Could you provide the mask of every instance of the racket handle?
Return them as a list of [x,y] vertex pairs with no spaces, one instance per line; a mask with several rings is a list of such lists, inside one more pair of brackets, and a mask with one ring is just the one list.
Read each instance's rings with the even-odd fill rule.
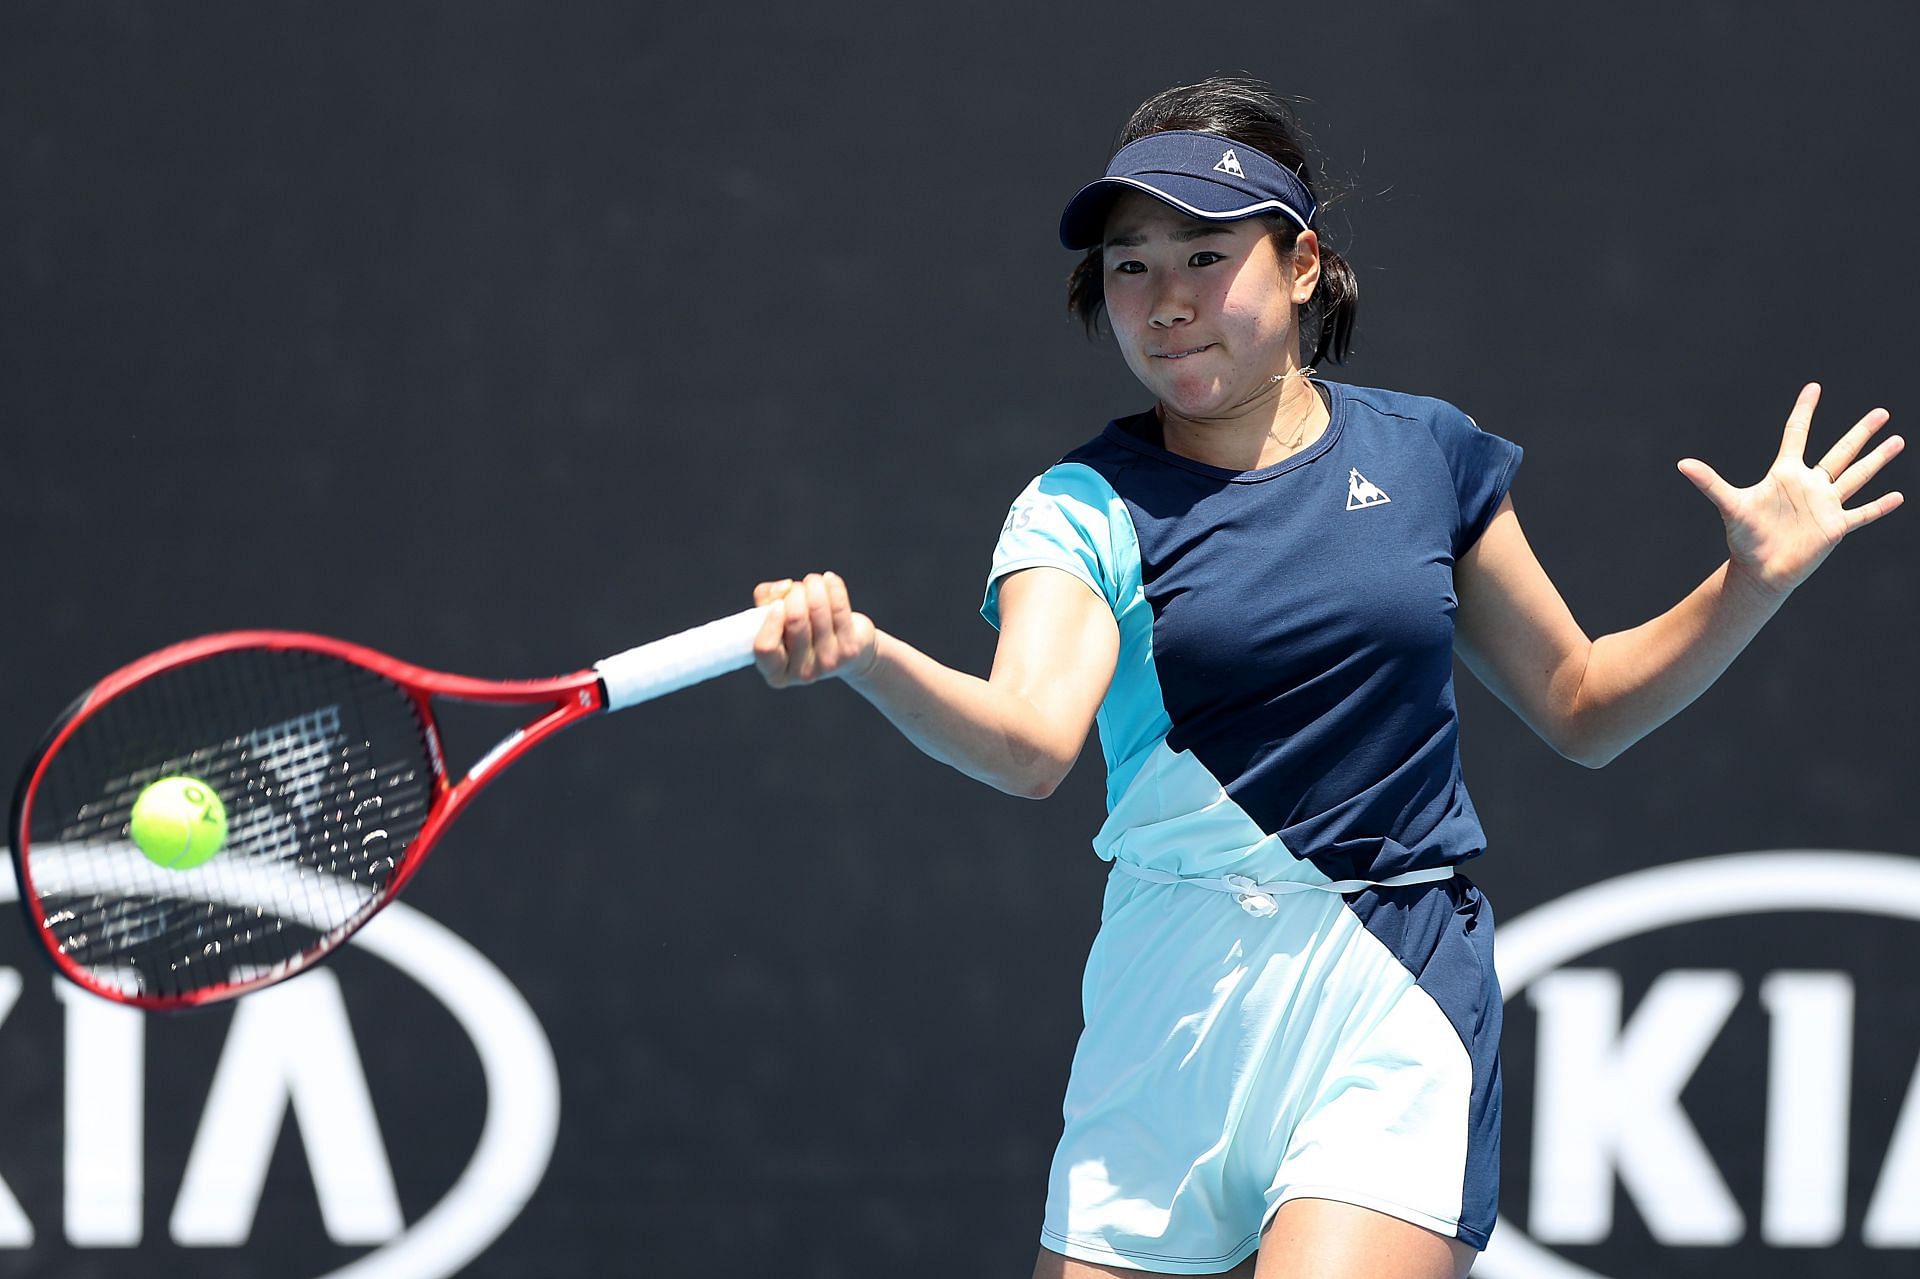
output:
[[636,647],[594,663],[607,692],[606,710],[612,711],[646,701],[753,664],[753,641],[767,610],[758,606]]

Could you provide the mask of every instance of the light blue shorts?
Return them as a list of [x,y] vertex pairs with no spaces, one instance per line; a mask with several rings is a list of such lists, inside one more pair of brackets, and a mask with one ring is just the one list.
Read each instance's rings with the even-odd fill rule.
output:
[[1477,889],[1463,877],[1347,894],[1308,890],[1263,901],[1264,917],[1231,895],[1180,883],[1152,883],[1114,872],[1082,986],[1085,1019],[1064,1104],[1065,1129],[1051,1171],[1041,1245],[1071,1258],[1182,1275],[1224,1272],[1255,1251],[1270,1217],[1290,1198],[1325,1198],[1363,1206],[1484,1248],[1497,1203],[1500,998],[1492,964],[1492,917]]

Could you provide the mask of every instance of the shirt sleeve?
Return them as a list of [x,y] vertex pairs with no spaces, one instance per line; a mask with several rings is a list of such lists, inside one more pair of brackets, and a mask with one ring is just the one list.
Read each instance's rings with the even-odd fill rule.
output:
[[995,547],[981,613],[991,625],[999,628],[998,591],[1001,581],[1013,572],[1032,567],[1052,567],[1071,573],[1115,607],[1117,593],[1111,503],[1118,500],[1106,480],[1084,464],[1060,463],[1035,478],[1013,502]]
[[1453,552],[1456,559],[1472,546],[1488,525],[1509,491],[1524,450],[1517,444],[1482,430],[1470,416],[1451,405],[1443,405],[1430,427],[1445,457],[1455,490],[1459,517],[1454,536]]

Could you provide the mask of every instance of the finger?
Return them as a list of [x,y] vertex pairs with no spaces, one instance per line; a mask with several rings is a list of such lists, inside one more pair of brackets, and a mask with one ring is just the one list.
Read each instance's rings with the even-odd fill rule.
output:
[[810,681],[814,677],[815,662],[811,626],[804,585],[795,582],[783,598],[784,616],[783,636],[787,655],[786,670],[790,676],[802,682]]
[[1857,422],[1827,451],[1818,464],[1818,468],[1837,481],[1843,471],[1853,464],[1860,451],[1878,430],[1891,419],[1885,409],[1874,409]]
[[1877,520],[1901,506],[1904,500],[1903,494],[1898,491],[1893,491],[1861,507],[1847,512],[1847,532],[1851,532]]
[[837,637],[832,614],[832,607],[824,575],[813,572],[805,577],[804,588],[815,652],[816,670],[822,673],[832,670],[838,659]]
[[1868,455],[1849,466],[1834,479],[1834,491],[1841,501],[1848,500],[1858,492],[1891,460],[1904,450],[1904,439],[1896,434],[1884,441]]
[[843,579],[836,573],[828,572],[825,576],[827,590],[839,647],[843,656],[858,647],[854,634],[853,615],[849,592]]
[[1700,460],[1692,458],[1686,458],[1677,463],[1677,468],[1687,478],[1724,514],[1730,510],[1736,490],[1721,477],[1711,466]]
[[[770,605],[754,638],[753,647],[755,665],[764,678],[775,687],[783,687],[786,682],[787,657],[784,642],[785,610],[784,600],[775,598],[763,602]],[[756,587],[756,599],[761,591]]]
[[837,574],[829,572],[825,575],[835,622],[838,653],[842,663],[860,655],[864,646],[871,641],[871,626],[863,627],[861,618],[853,611],[845,581]]
[[754,587],[754,601],[757,606],[766,606],[776,598],[785,594],[791,583],[791,579],[783,579],[776,581],[761,582]]
[[1788,461],[1804,465],[1805,449],[1814,410],[1820,397],[1821,389],[1818,383],[1809,383],[1801,391],[1783,429],[1782,442],[1776,461]]

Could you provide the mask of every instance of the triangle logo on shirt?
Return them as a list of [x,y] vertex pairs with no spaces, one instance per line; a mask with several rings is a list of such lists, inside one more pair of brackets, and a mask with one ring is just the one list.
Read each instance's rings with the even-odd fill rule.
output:
[[1349,511],[1388,503],[1392,500],[1385,492],[1368,480],[1356,468],[1350,468],[1348,497],[1346,507]]

